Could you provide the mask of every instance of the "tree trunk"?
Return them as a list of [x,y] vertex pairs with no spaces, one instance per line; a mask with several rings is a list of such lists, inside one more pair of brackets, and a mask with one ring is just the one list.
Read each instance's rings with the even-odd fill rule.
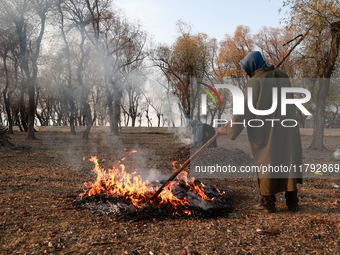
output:
[[132,127],[135,127],[136,117],[137,117],[136,114],[132,114],[131,116],[131,120],[132,124],[131,123]]
[[175,123],[174,123],[172,110],[171,105],[172,107],[170,96],[170,84],[168,81],[167,94],[168,110],[168,118],[169,118],[168,122],[168,126],[169,128],[172,124],[172,127],[175,127]]
[[85,139],[88,139],[91,128],[93,124],[92,120],[92,116],[91,109],[89,103],[85,102],[84,102],[83,106],[84,114],[85,118],[86,116],[86,128],[84,132],[82,137]]
[[6,77],[5,88],[3,92],[3,93],[5,108],[7,116],[9,129],[8,130],[8,134],[13,134],[13,122],[11,114],[10,106],[11,96],[11,92],[8,92],[9,86],[9,76],[7,66],[7,55],[8,51],[5,51],[4,54],[3,60],[5,75]]
[[85,37],[85,27],[84,23],[79,25],[79,30],[81,34],[81,39],[80,48],[81,54],[79,62],[77,69],[77,78],[82,91],[81,92],[81,103],[82,107],[81,107],[83,112],[80,116],[80,121],[82,115],[84,116],[83,123],[84,126],[85,122],[85,118],[86,120],[86,128],[84,132],[82,137],[85,139],[88,139],[89,133],[91,129],[93,123],[92,122],[92,117],[90,105],[88,104],[87,99],[85,88],[85,85],[83,79],[83,65],[85,57],[84,47]]
[[26,139],[32,140],[36,140],[36,138],[34,132],[34,127],[35,109],[35,87],[33,83],[32,85],[32,81],[28,81],[28,87],[29,100],[27,114],[28,119],[27,132]]
[[106,87],[107,102],[109,118],[110,130],[111,133],[113,133],[114,119],[113,101],[113,98],[111,92]]
[[20,106],[19,112],[20,110],[20,119],[22,127],[24,132],[27,132],[28,128],[27,127],[27,122],[26,118],[27,119],[25,110],[24,99],[24,90],[21,90],[20,101],[19,105],[20,104],[19,108]]
[[19,107],[17,108],[12,109],[14,121],[14,125],[17,125],[19,128],[20,132],[24,132],[24,131],[21,125],[19,117]]
[[316,114],[314,119],[314,123],[313,138],[310,148],[322,151],[326,148],[323,143],[324,131],[324,127],[326,100],[328,95],[330,84],[330,79],[334,70],[335,64],[337,60],[339,55],[340,39],[340,21],[331,24],[331,33],[332,39],[330,49],[328,53],[323,61],[323,65],[317,68],[322,71],[319,75],[320,78],[319,83],[319,90],[317,95],[317,99],[316,108],[317,106]]
[[130,120],[130,117],[128,113],[124,111],[124,123],[125,127],[127,127]]
[[119,126],[120,118],[120,114],[121,96],[122,98],[121,92],[117,91],[115,91],[115,93],[113,105],[113,122],[111,128],[111,133],[116,136],[120,135],[119,134]]
[[[35,51],[32,53],[31,49],[28,48],[27,35],[27,24],[25,23],[24,16],[20,17],[20,22],[17,23],[17,29],[18,33],[21,57],[22,59],[21,66],[25,74],[28,90],[28,95],[29,99],[27,111],[28,122],[26,139],[36,139],[34,132],[34,122],[36,107],[35,97],[36,87],[36,81],[38,70],[38,65],[37,61],[39,56],[41,44],[45,28],[46,15],[47,9],[43,8],[38,10],[40,19],[40,28],[39,35],[37,39],[34,44]],[[29,44],[31,45],[31,41]]]
[[320,79],[319,82],[319,90],[317,95],[316,110],[314,119],[313,140],[309,148],[317,150],[322,151],[326,148],[325,147],[323,143],[324,131],[324,127],[326,100],[328,93],[330,85],[330,79]]
[[[17,23],[17,28],[19,40],[20,50],[21,64],[21,68],[24,73],[25,73],[27,86],[29,91],[31,88],[30,78],[29,63],[28,57],[27,42],[26,25],[23,19],[20,19],[20,22]],[[25,125],[28,123],[28,119],[26,120],[28,116],[29,108],[27,109],[27,117],[25,111],[24,96],[24,89],[21,90],[20,107],[21,121],[24,129],[27,134],[27,138],[29,135],[29,128],[33,128]],[[30,100],[29,104],[32,104],[32,100],[30,96],[29,95],[29,100]],[[29,116],[34,118],[35,117],[31,114],[33,116]],[[33,100],[33,105],[34,103],[34,98]]]
[[161,114],[158,113],[157,116],[158,119],[157,126],[160,127],[161,119]]
[[301,128],[305,128],[305,118],[300,110],[299,112],[298,110],[297,114],[297,118]]
[[70,109],[70,133],[71,135],[75,135],[76,134],[75,127],[75,106],[73,96],[72,94],[69,99]]
[[67,62],[68,74],[68,79],[67,77],[69,91],[68,100],[70,108],[70,134],[74,135],[76,134],[75,127],[75,108],[73,92],[72,85],[72,77],[71,60],[70,49],[69,44],[67,40],[64,28],[64,14],[62,9],[61,2],[59,2],[58,7],[61,19],[61,30],[63,39],[65,46]]
[[111,133],[114,135],[118,136],[119,134],[119,128],[120,112],[120,104],[116,102],[114,102],[114,107],[113,105],[114,112],[113,117],[114,115],[113,121],[113,125],[111,127]]
[[8,121],[8,134],[13,134],[13,121],[10,109],[10,98],[7,99],[9,100],[5,100],[5,107],[7,115]]

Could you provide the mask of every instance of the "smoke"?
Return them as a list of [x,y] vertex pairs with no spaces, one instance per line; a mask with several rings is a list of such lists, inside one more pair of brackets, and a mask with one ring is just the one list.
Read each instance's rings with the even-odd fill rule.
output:
[[167,130],[168,132],[173,134],[176,138],[179,141],[183,144],[185,145],[189,145],[191,142],[191,137],[190,128],[188,127],[182,127],[174,128],[168,127]]
[[160,181],[165,180],[169,177],[165,175],[160,172],[159,170],[153,168],[148,171],[146,171],[144,170],[141,175],[142,179],[146,181],[149,181],[150,183],[155,181],[158,180]]

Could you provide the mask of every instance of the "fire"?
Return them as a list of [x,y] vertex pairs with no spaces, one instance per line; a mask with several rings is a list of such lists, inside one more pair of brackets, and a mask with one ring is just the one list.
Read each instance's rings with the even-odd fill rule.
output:
[[[189,190],[193,192],[198,195],[201,199],[206,200],[212,201],[214,198],[211,199],[205,194],[204,185],[205,184],[201,183],[202,188],[197,185],[190,185],[194,183],[195,179],[196,178],[192,177],[190,183],[188,180],[188,174],[186,171],[182,171],[178,176],[177,178],[184,181],[187,187],[189,187]],[[173,168],[175,171],[179,169],[176,167],[177,161],[173,161],[172,164]],[[169,186],[173,188],[176,187],[177,183],[176,182],[172,182]],[[178,166],[181,167],[181,165]]]
[[118,168],[112,167],[114,168],[106,170],[99,166],[97,157],[93,156],[88,160],[96,165],[92,171],[97,174],[96,180],[94,183],[90,182],[85,184],[87,190],[79,196],[82,197],[85,195],[92,196],[98,194],[103,194],[114,197],[124,197],[137,207],[140,207],[141,202],[148,196],[145,195],[153,191],[148,182],[143,182],[140,176],[133,173],[131,174],[126,172],[125,166],[122,163]]
[[[137,152],[138,151],[133,150],[131,151],[127,151],[128,156],[118,161],[121,165],[106,170],[100,166],[96,156],[92,156],[89,161],[94,163],[94,167],[92,171],[97,174],[95,182],[85,183],[86,188],[83,193],[79,195],[81,198],[85,196],[91,197],[92,196],[101,194],[116,199],[123,199],[127,202],[132,204],[137,208],[142,208],[144,203],[157,191],[160,186],[160,181],[156,181],[159,185],[152,184],[147,180],[144,181],[140,175],[136,171],[129,173],[122,162],[128,157]],[[177,180],[172,182],[167,186],[163,190],[155,200],[149,202],[156,206],[165,206],[168,208],[175,209],[182,208],[181,213],[188,215],[192,214],[189,208],[190,202],[186,197],[180,198],[173,191],[181,185],[188,192],[194,193],[198,197],[203,200],[209,201],[213,201],[215,198],[210,198],[206,195],[204,185],[199,181],[200,185],[194,185],[195,178],[193,178],[189,181],[187,172],[183,171],[177,176]],[[171,163],[176,171],[176,162]]]

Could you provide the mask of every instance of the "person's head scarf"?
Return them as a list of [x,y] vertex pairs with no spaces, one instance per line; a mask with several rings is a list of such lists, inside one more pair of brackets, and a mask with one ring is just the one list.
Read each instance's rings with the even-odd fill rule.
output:
[[246,72],[250,77],[252,77],[252,73],[262,68],[268,67],[268,66],[264,60],[261,53],[258,51],[253,51],[249,53],[239,62],[240,65]]

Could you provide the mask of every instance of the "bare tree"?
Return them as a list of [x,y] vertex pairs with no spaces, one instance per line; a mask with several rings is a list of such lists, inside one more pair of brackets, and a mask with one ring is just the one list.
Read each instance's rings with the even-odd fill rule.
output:
[[87,33],[89,39],[95,47],[99,56],[101,57],[104,68],[105,82],[105,92],[107,96],[107,102],[111,129],[111,133],[118,135],[119,131],[118,128],[120,121],[120,110],[122,102],[123,92],[124,76],[129,73],[129,67],[133,65],[141,65],[145,56],[143,51],[146,40],[146,34],[141,30],[139,26],[134,26],[114,13],[108,8],[110,1],[105,1],[101,3],[98,1],[92,1],[86,0],[91,19],[92,30]]
[[[286,28],[263,27],[260,32],[254,35],[255,45],[261,49],[262,54],[268,65],[272,65],[274,66],[279,63],[279,62],[286,54],[289,49],[288,47],[292,45],[287,42],[291,41],[294,36],[291,31]],[[285,59],[285,60],[280,67],[280,69],[284,70],[290,77],[294,77],[296,74],[296,70],[295,61],[298,56],[295,52],[292,52],[289,57]]]
[[67,62],[67,69],[68,73],[67,78],[68,89],[68,93],[66,93],[70,110],[69,109],[70,115],[70,133],[74,135],[76,134],[75,127],[75,106],[74,97],[73,93],[74,87],[72,83],[72,75],[71,60],[71,56],[69,43],[67,39],[67,30],[70,30],[70,28],[66,30],[65,27],[65,16],[64,12],[65,12],[64,8],[68,8],[64,5],[64,0],[59,0],[58,5],[58,9],[60,17],[60,27],[61,33],[65,46],[65,51]]
[[[48,11],[51,7],[52,2],[49,0],[39,0],[35,1],[25,0],[19,0],[7,1],[1,1],[1,8],[4,12],[4,14],[9,22],[14,26],[19,43],[19,48],[20,66],[25,78],[25,87],[27,90],[28,97],[27,116],[28,121],[27,139],[35,139],[34,128],[34,122],[36,107],[36,81],[38,73],[38,60],[40,53],[41,43],[45,30],[46,16]],[[36,28],[38,28],[36,34],[32,29],[30,32],[30,27],[33,22]]]
[[[78,61],[76,73],[77,81],[80,91],[80,96],[81,112],[83,117],[83,121],[86,125],[86,128],[83,134],[83,138],[88,139],[89,135],[93,122],[92,116],[91,107],[88,101],[87,95],[88,89],[86,86],[84,79],[84,73],[85,57],[89,54],[90,48],[85,48],[85,44],[87,37],[87,31],[86,27],[90,24],[91,20],[89,10],[88,12],[87,5],[83,1],[77,0],[68,0],[63,2],[63,6],[68,15],[68,19],[72,21],[79,33],[80,37],[80,41],[79,45],[80,55]],[[70,77],[71,74],[69,69],[69,75],[68,82],[72,89]],[[67,44],[67,40],[63,39],[66,46]],[[73,107],[71,102],[71,112]],[[70,100],[73,101],[71,96]]]
[[[159,94],[148,92],[149,93],[143,92],[144,98],[146,100],[146,104],[148,104],[154,111],[156,115],[157,119],[157,127],[165,126],[164,125],[164,116],[163,112],[165,104],[164,101],[167,99],[158,93]],[[163,117],[163,122],[161,126],[161,121]],[[162,83],[157,82],[160,84]]]
[[[1,36],[0,43],[0,56],[2,56],[3,67],[5,79],[4,86],[2,92],[6,114],[7,114],[8,126],[9,126],[8,131],[9,134],[13,134],[13,119],[12,114],[15,113],[11,110],[12,106],[12,97],[17,87],[18,81],[18,71],[19,61],[17,53],[18,49],[18,41],[16,35],[11,30],[13,29],[8,28],[0,31]],[[7,28],[4,25],[3,28]]]
[[145,80],[145,78],[140,74],[142,73],[133,73],[135,72],[128,74],[125,79],[124,85],[124,89],[126,96],[128,105],[126,110],[123,103],[122,105],[123,111],[128,115],[128,119],[132,118],[131,119],[131,127],[135,127],[137,116],[140,110],[140,102],[142,98],[143,90],[143,80]]

